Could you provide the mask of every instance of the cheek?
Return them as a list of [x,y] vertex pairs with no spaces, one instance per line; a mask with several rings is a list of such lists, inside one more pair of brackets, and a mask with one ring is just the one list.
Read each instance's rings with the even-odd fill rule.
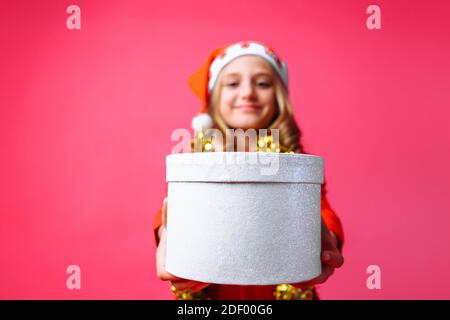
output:
[[260,96],[262,101],[263,101],[266,106],[268,110],[267,111],[271,113],[275,111],[276,101],[275,94],[272,90],[271,92],[265,92]]
[[233,98],[234,100],[234,96],[232,93],[228,92],[225,90],[223,90],[221,94],[220,102],[220,106],[219,109],[222,115],[226,115],[231,113],[231,109]]

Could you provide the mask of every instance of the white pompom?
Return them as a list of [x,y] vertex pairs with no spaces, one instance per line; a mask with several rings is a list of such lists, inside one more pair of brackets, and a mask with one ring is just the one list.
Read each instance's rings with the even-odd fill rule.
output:
[[212,128],[212,120],[210,116],[206,113],[201,113],[193,118],[192,121],[192,127],[194,131],[194,132],[198,132],[208,130],[206,129]]

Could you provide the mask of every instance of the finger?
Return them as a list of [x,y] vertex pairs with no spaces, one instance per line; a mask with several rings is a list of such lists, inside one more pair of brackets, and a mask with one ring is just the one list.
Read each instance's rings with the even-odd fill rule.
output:
[[166,271],[165,266],[165,250],[166,236],[164,231],[163,233],[156,251],[156,260],[157,274],[158,278],[164,281],[175,281],[180,279],[182,278],[177,277],[174,275]]
[[331,266],[334,268],[338,268],[342,266],[344,262],[344,258],[343,257],[339,252],[333,251],[323,251],[321,257],[322,262],[327,265]]
[[331,239],[332,242],[335,247],[337,247],[338,243],[338,239],[336,235],[331,231],[329,231]]
[[317,277],[311,280],[301,283],[302,287],[310,287],[315,285],[324,283],[334,272],[334,268],[330,266],[324,265],[322,265],[322,270],[321,274]]
[[174,275],[164,270],[162,270],[158,268],[159,269],[157,273],[160,280],[167,281],[178,281],[182,278],[177,277]]
[[328,249],[335,248],[337,249],[338,240],[334,234],[326,228],[324,228],[321,238],[323,247]]
[[[176,281],[182,279],[174,275],[170,273],[165,270],[165,263],[163,259],[159,256],[157,259],[157,275],[160,280],[167,281]],[[160,252],[156,253],[159,254],[159,253]]]
[[168,197],[164,198],[162,208],[162,216],[161,218],[163,227],[164,226],[166,226],[167,216],[167,198]]
[[323,266],[323,271],[321,275],[316,279],[316,284],[321,284],[327,281],[329,277],[333,275],[335,269],[333,267],[329,266],[325,266],[324,268]]
[[199,284],[199,282],[197,281],[181,279],[181,280],[172,281],[172,285],[175,286],[176,289],[180,290],[184,290],[188,289],[190,290]]

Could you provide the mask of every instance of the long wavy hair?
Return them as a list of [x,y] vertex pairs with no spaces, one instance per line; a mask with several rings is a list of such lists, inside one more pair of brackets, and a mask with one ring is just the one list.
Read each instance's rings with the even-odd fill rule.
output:
[[[272,120],[267,129],[270,133],[270,129],[279,129],[279,141],[282,146],[296,153],[303,153],[303,148],[300,141],[301,137],[301,132],[294,118],[292,105],[289,98],[288,93],[280,78],[273,69],[271,65],[271,67],[274,83],[276,102],[276,111]],[[213,127],[220,130],[225,138],[226,134],[226,129],[230,129],[227,125],[220,114],[218,106],[219,106],[221,93],[223,86],[221,79],[222,77],[222,73],[220,73],[215,86],[209,98],[208,107],[208,112],[213,121]],[[265,63],[270,64],[265,61]]]

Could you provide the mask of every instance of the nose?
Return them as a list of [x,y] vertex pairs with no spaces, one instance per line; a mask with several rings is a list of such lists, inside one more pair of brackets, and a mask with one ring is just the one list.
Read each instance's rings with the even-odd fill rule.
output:
[[254,88],[252,83],[250,82],[252,81],[243,81],[241,87],[241,94],[242,98],[247,99],[252,99],[254,96]]

